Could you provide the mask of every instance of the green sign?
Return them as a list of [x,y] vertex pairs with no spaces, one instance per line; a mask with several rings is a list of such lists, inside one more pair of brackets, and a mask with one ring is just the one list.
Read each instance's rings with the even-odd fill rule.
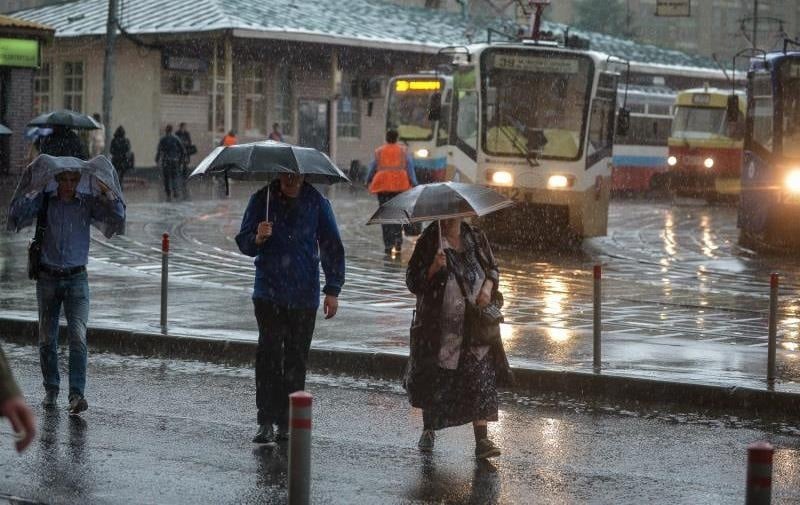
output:
[[0,66],[37,68],[40,66],[39,57],[39,40],[6,38],[0,38]]

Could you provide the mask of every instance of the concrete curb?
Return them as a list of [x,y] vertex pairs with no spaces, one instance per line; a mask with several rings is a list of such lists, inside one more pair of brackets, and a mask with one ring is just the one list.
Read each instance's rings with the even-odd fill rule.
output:
[[[608,401],[625,404],[667,406],[745,414],[749,417],[796,420],[800,417],[800,394],[739,387],[729,387],[665,381],[573,371],[561,371],[514,368],[515,384],[511,389],[514,393],[525,394],[560,393],[585,401]],[[92,350],[122,354],[198,360],[225,364],[252,365],[255,355],[256,343],[191,336],[162,334],[107,328],[89,327],[87,337]],[[322,349],[311,349],[308,367],[315,371],[400,380],[406,361],[406,356],[388,353]],[[38,323],[32,320],[0,317],[0,339],[29,346],[38,342]]]

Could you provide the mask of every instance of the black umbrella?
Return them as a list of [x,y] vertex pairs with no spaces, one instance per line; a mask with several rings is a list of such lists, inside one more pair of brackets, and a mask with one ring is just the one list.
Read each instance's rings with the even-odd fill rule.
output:
[[486,186],[466,183],[445,182],[441,183],[422,184],[402,193],[381,205],[366,224],[403,224],[460,217],[481,216],[511,206],[514,202]]
[[[284,174],[303,175],[308,182],[313,183],[330,184],[349,181],[345,174],[337,167],[327,155],[313,148],[307,148],[270,140],[218,147],[197,165],[190,177],[208,174],[225,174],[227,187],[227,178],[271,180],[276,175]],[[267,210],[269,203],[269,187],[267,193]]]
[[0,125],[0,135],[10,135],[14,132],[6,126],[1,124]]
[[80,113],[69,110],[58,110],[41,114],[29,122],[26,126],[38,126],[42,127],[63,126],[75,129],[99,129],[103,127],[91,117]]

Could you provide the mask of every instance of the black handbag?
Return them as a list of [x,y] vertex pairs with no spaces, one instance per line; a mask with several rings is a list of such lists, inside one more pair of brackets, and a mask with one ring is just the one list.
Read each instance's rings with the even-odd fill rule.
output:
[[46,193],[42,193],[43,202],[37,215],[37,222],[35,234],[28,247],[28,277],[32,280],[38,280],[39,276],[44,232],[47,226],[47,213],[49,201],[49,195]]

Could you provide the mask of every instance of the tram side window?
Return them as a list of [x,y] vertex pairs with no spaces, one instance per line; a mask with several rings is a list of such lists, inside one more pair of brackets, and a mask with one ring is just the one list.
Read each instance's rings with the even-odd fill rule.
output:
[[672,118],[663,116],[651,116],[638,114],[636,115],[631,115],[630,124],[630,128],[625,136],[616,136],[615,143],[619,145],[667,146],[668,138],[670,134]]
[[771,92],[771,84],[769,76],[760,76],[754,78],[753,85],[753,96],[750,114],[753,119],[753,132],[752,137],[754,142],[758,144],[763,148],[771,152],[773,148],[773,98]]
[[800,157],[800,79],[796,78],[791,80],[787,80],[784,85],[783,96],[783,126],[782,151],[784,156],[795,158]]
[[457,92],[456,134],[458,145],[471,157],[476,158],[477,142],[477,124],[478,96],[476,90],[463,90]]
[[449,144],[449,137],[452,103],[452,90],[447,90],[442,106],[438,127],[437,140],[436,145],[441,146]]

